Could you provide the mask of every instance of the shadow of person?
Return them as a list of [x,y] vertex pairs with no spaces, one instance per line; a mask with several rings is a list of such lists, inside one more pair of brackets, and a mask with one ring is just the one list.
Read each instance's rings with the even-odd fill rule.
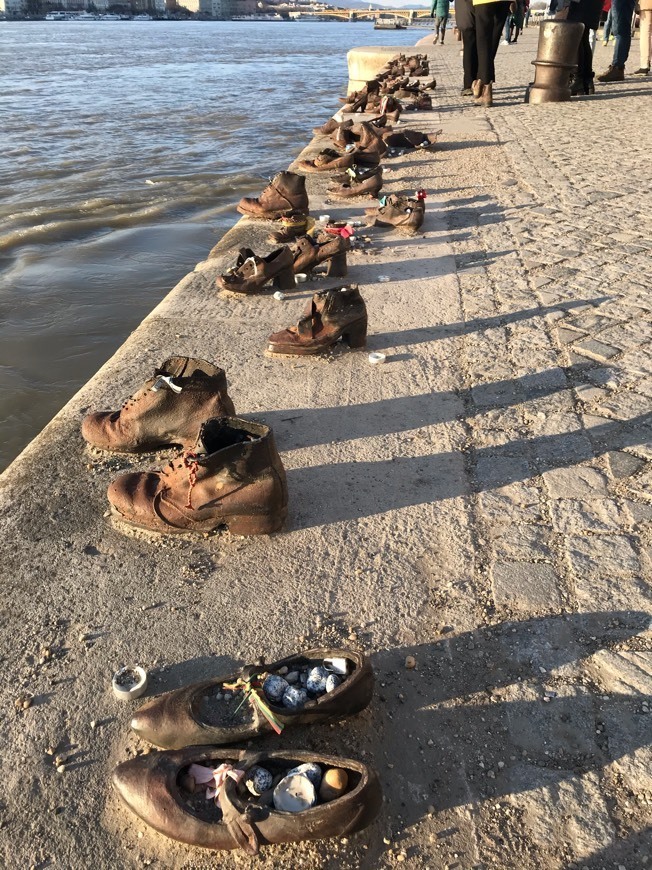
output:
[[327,443],[332,440],[332,433],[341,427],[342,413],[346,413],[346,430],[341,439],[346,441],[386,435],[443,423],[464,417],[468,419],[487,410],[506,408],[529,399],[541,398],[567,388],[566,377],[576,377],[593,368],[591,364],[576,364],[563,369],[546,370],[516,378],[479,385],[470,389],[426,393],[342,407],[286,409],[264,413],[265,422],[273,428],[284,451]]
[[400,456],[378,461],[350,461],[330,463],[286,470],[292,501],[291,528],[303,529],[372,516],[410,506],[432,503],[498,488],[556,468],[562,468],[592,459],[600,453],[645,443],[652,437],[652,414],[645,414],[628,421],[611,421],[590,430],[590,439],[584,430],[514,440],[499,446],[473,450],[468,455],[459,450],[413,456]]

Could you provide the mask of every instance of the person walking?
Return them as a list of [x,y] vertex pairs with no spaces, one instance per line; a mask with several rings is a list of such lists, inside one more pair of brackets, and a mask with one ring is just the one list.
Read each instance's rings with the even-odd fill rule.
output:
[[479,104],[488,107],[493,105],[493,84],[495,80],[495,58],[506,19],[510,9],[510,0],[472,0],[474,9],[476,38],[478,58],[478,79],[474,82],[473,91]]
[[612,20],[612,31],[615,36],[614,52],[611,64],[605,72],[597,77],[598,81],[604,83],[620,81],[624,80],[625,64],[628,58],[632,39],[632,22],[636,0],[613,0],[611,8]]
[[478,78],[478,57],[476,36],[474,7],[472,0],[455,0],[455,17],[456,25],[462,36],[463,48],[463,86],[461,96],[473,96],[473,86]]
[[564,19],[570,22],[579,22],[583,24],[584,28],[578,48],[577,69],[571,87],[571,95],[595,93],[594,80],[594,74],[592,66],[593,55],[590,32],[597,30],[602,9],[602,0],[560,0],[565,5],[556,14],[555,19]]
[[449,16],[449,0],[432,0],[431,13],[431,17],[435,17],[435,37],[433,43],[435,45],[439,43],[444,44],[445,33]]
[[[612,17],[611,4],[610,0],[608,0],[608,8],[605,22],[603,28],[603,45],[607,47],[612,31],[612,25],[613,21]],[[603,5],[603,12],[605,8]]]
[[650,60],[652,45],[652,0],[639,0],[640,20],[640,68],[634,72],[635,75],[648,75],[650,71]]

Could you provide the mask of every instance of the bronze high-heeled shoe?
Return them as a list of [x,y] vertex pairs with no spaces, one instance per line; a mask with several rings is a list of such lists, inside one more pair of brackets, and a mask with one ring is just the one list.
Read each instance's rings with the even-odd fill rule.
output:
[[250,294],[262,291],[265,285],[271,282],[280,290],[292,290],[296,285],[293,269],[293,257],[288,247],[284,246],[264,257],[257,256],[250,248],[241,248],[235,265],[226,273],[216,278],[216,285],[221,289],[244,294]]
[[330,277],[344,277],[347,273],[347,267],[346,252],[352,247],[348,238],[344,238],[340,235],[333,235],[326,233],[319,233],[315,239],[307,235],[302,236],[290,245],[294,260],[294,273],[310,273],[318,265],[326,262],[326,275]]

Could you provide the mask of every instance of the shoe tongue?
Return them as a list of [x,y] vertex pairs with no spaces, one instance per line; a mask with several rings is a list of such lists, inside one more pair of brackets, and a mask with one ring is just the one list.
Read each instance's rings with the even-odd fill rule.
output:
[[206,456],[231,446],[253,440],[253,436],[245,431],[234,426],[226,419],[215,418],[203,424],[200,430],[194,452],[199,456]]

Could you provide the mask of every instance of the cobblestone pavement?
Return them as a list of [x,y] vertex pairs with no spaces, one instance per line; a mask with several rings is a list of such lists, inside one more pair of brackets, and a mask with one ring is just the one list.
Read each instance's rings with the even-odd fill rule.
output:
[[[536,44],[531,31],[516,46],[499,48],[495,108],[483,111],[458,96],[461,83],[457,45],[442,50],[437,104],[444,131],[438,173],[441,201],[455,255],[465,324],[459,348],[466,413],[464,453],[473,488],[474,588],[467,601],[480,626],[466,644],[458,637],[443,669],[471,663],[477,649],[476,668],[496,664],[495,647],[510,648],[512,659],[493,679],[464,671],[471,699],[481,707],[487,742],[447,733],[458,759],[438,781],[466,803],[469,835],[464,853],[463,821],[451,817],[449,830],[438,834],[440,866],[558,868],[638,868],[652,865],[652,633],[635,629],[651,608],[652,450],[652,235],[650,166],[645,157],[652,130],[652,78],[599,87],[596,95],[567,104],[531,107],[521,102]],[[598,46],[598,72],[610,54]],[[440,596],[444,620],[450,600]]]
[[[407,239],[379,228],[368,231],[374,247],[349,256],[350,280],[360,282],[369,310],[369,348],[388,353],[386,366],[368,366],[365,354],[340,352],[316,360],[270,360],[263,356],[266,335],[296,318],[304,289],[278,303],[270,293],[243,299],[216,294],[213,279],[232,262],[234,248],[262,245],[270,227],[238,224],[215,255],[185,278],[0,480],[0,562],[8,614],[0,623],[4,678],[0,688],[1,739],[0,861],[4,866],[85,868],[254,866],[271,870],[363,870],[401,865],[422,870],[639,870],[652,864],[652,596],[651,592],[652,454],[650,319],[651,248],[649,146],[652,130],[651,79],[602,87],[595,97],[564,105],[528,107],[521,102],[536,36],[530,31],[514,48],[500,48],[495,108],[486,111],[461,98],[461,62],[455,42],[438,51],[436,109],[410,119],[410,127],[443,130],[440,148],[387,161],[387,190],[406,191],[422,185],[430,192],[423,236]],[[128,731],[130,712],[107,689],[115,666],[136,660],[150,668],[152,694],[265,655],[271,660],[299,647],[345,644],[370,653],[378,682],[373,705],[353,721],[284,733],[284,745],[366,758],[377,767],[386,799],[378,821],[360,835],[264,850],[259,862],[235,854],[215,856],[161,838],[122,807],[108,784],[114,763],[148,748]],[[237,410],[271,424],[288,473],[291,518],[284,534],[240,540],[225,534],[193,542],[124,536],[104,519],[108,482],[126,467],[160,467],[166,457],[108,457],[85,450],[78,431],[87,407],[116,407],[171,352],[215,359],[226,369]],[[365,203],[330,203],[325,196],[326,179],[308,178],[313,213],[356,218]]]

